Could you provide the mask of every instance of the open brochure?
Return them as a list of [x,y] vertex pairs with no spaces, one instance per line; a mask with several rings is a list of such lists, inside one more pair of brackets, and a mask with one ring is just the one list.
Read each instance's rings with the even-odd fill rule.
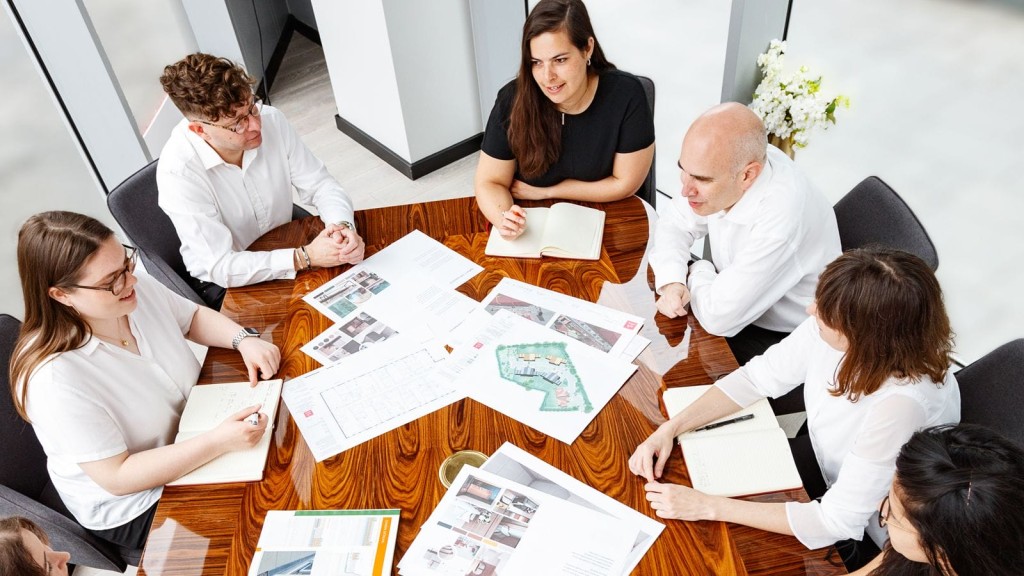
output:
[[600,258],[605,219],[605,212],[565,202],[553,204],[550,208],[525,208],[527,224],[525,232],[517,238],[509,240],[502,237],[497,228],[492,228],[485,251],[486,255],[507,257],[538,258],[545,256],[589,260],[596,260]]
[[608,515],[637,531],[637,537],[626,560],[622,574],[629,574],[653,544],[664,528],[663,524],[600,492],[512,444],[506,442],[482,464],[481,469],[555,497]]
[[201,385],[193,386],[179,423],[179,430],[174,443],[185,441],[215,428],[230,416],[242,409],[257,404],[261,405],[260,411],[269,417],[268,425],[263,436],[256,445],[248,449],[228,452],[168,484],[172,485],[185,485],[256,481],[262,480],[272,437],[272,432],[282,388],[282,379],[260,381],[256,387],[251,387],[249,382]]
[[404,576],[531,575],[557,576],[563,575],[620,576],[637,537],[636,526],[595,510],[575,504],[471,466],[464,466],[399,563],[399,571]]
[[[727,422],[738,417],[753,416],[742,421],[729,423],[707,430],[689,431],[678,436],[693,488],[708,494],[724,496],[742,496],[801,488],[802,483],[793,458],[785,432],[781,429],[768,401],[763,399],[739,411],[709,423]],[[711,385],[670,388],[664,392],[663,399],[670,417],[675,416],[699,398]]]
[[271,511],[267,513],[248,576],[279,576],[312,574],[364,576],[382,576],[391,574],[400,513],[397,509],[380,510],[325,510]]

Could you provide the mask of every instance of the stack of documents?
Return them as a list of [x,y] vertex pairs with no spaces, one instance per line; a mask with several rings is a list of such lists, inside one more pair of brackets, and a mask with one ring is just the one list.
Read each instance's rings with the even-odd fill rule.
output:
[[467,466],[462,469],[399,563],[399,573],[404,576],[443,575],[570,575],[617,576],[630,573],[663,529],[661,524],[599,493],[512,445],[506,444],[480,469]]

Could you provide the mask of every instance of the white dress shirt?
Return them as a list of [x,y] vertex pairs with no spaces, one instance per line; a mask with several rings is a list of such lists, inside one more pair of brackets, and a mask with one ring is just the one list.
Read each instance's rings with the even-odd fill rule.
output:
[[337,181],[329,174],[324,165],[302,142],[293,128],[276,108],[263,106],[260,118],[262,122],[262,143],[258,148],[244,151],[241,168],[225,162],[203,139],[189,130],[187,118],[177,125],[162,152],[157,169],[160,207],[168,214],[182,243],[181,251],[185,265],[193,277],[227,287],[243,286],[268,280],[294,277],[293,250],[288,248],[264,252],[251,252],[246,249],[263,234],[292,220],[292,185],[296,189],[302,202],[314,205],[325,223],[353,222],[353,205]]
[[[840,255],[841,249],[835,215],[832,208],[796,167],[790,158],[773,146],[768,146],[767,160],[761,174],[731,209],[703,217],[696,215],[682,197],[674,198],[658,222],[650,260],[658,289],[672,282],[686,283],[691,293],[691,310],[708,333],[723,336],[733,336],[750,324],[774,331],[790,332],[807,317],[805,308],[812,302],[818,276],[826,265]],[[706,236],[710,238],[713,262],[697,261],[686,271],[693,241]]]
[[28,384],[27,412],[46,455],[49,474],[62,500],[81,525],[94,530],[114,528],[132,521],[155,503],[163,492],[161,487],[122,496],[114,496],[95,483],[80,467],[78,463],[102,460],[125,452],[135,453],[171,444],[176,434],[179,420],[187,398],[198,377],[200,366],[183,336],[189,331],[197,305],[173,293],[147,275],[137,274],[137,309],[129,315],[129,324],[141,350],[138,355],[94,337],[78,349],[55,355],[33,373]]
[[820,548],[848,538],[861,539],[865,528],[879,546],[883,545],[888,532],[877,525],[877,508],[889,490],[895,470],[895,459],[900,449],[915,431],[925,427],[960,422],[960,392],[952,372],[947,372],[945,381],[938,385],[926,377],[916,381],[890,377],[878,391],[852,402],[844,396],[837,397],[830,394],[835,384],[834,378],[844,354],[830,347],[820,336],[816,320],[808,317],[792,334],[715,385],[741,406],[746,406],[764,397],[779,397],[803,382],[810,439],[828,490],[820,502],[786,504],[788,522],[796,537],[808,548]]

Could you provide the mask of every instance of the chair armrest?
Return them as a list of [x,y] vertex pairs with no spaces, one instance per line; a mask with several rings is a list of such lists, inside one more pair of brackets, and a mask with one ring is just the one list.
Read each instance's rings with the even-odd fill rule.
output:
[[29,519],[41,527],[49,537],[53,549],[71,553],[71,563],[106,570],[112,570],[123,573],[128,565],[121,557],[116,546],[93,535],[73,520],[22,494],[5,486],[0,485],[0,516],[19,516]]

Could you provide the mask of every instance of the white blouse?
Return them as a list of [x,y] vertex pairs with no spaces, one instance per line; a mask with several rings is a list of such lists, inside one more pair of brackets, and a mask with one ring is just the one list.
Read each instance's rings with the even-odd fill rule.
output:
[[198,377],[200,366],[183,336],[189,331],[197,305],[173,293],[146,274],[138,274],[136,288],[138,306],[129,316],[129,324],[140,351],[140,356],[94,337],[77,349],[55,355],[32,374],[28,387],[27,412],[47,457],[48,470],[60,497],[81,525],[94,530],[108,529],[126,524],[144,512],[160,498],[162,487],[122,496],[114,496],[95,483],[80,467],[78,463],[97,461],[125,452],[136,453],[172,443],[185,402]]
[[852,402],[845,396],[832,396],[836,375],[844,354],[832,348],[820,337],[816,320],[812,317],[801,324],[792,334],[715,385],[741,406],[746,406],[764,397],[779,397],[803,382],[810,439],[828,489],[820,502],[786,504],[788,523],[796,536],[807,548],[820,548],[848,538],[860,539],[866,529],[876,543],[883,544],[888,532],[876,523],[878,505],[888,492],[895,470],[895,459],[900,449],[915,431],[925,427],[958,422],[960,418],[960,395],[957,383],[950,370],[940,385],[927,378],[916,380],[889,378],[878,391]]

